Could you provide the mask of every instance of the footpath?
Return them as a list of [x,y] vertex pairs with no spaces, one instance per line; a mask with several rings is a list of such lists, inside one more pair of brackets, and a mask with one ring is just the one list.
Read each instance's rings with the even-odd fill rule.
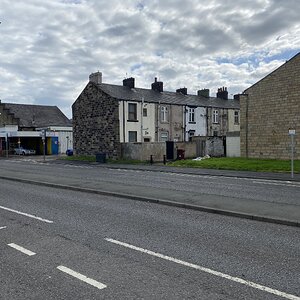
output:
[[140,164],[135,165],[131,164],[118,164],[57,160],[53,161],[53,163],[59,164],[88,165],[92,165],[98,168],[102,168],[145,171],[170,173],[185,174],[204,176],[211,176],[233,178],[243,178],[268,181],[271,185],[284,186],[293,189],[293,193],[299,194],[299,202],[291,201],[288,196],[278,203],[270,201],[251,200],[250,198],[245,198],[223,197],[215,195],[204,195],[182,192],[178,192],[170,198],[170,192],[163,193],[162,190],[156,191],[148,191],[144,188],[136,188],[133,196],[130,188],[111,188],[107,185],[104,187],[100,185],[91,183],[87,184],[81,182],[81,186],[96,192],[126,198],[169,205],[219,214],[251,219],[268,222],[300,227],[300,174],[294,174],[292,179],[290,173],[272,173],[224,170],[174,167],[156,164],[152,165]]
[[[244,197],[224,196],[213,194],[202,194],[195,191],[190,193],[178,190],[174,191],[167,189],[151,189],[136,185],[133,193],[132,185],[110,183],[110,182],[98,180],[96,176],[91,176],[87,179],[83,176],[73,174],[75,176],[48,176],[40,177],[40,174],[31,174],[30,179],[26,178],[22,172],[16,172],[15,170],[0,172],[0,178],[5,179],[71,190],[130,199],[202,211],[218,214],[292,226],[300,227],[300,174],[295,174],[292,179],[290,173],[272,173],[208,169],[192,168],[173,167],[155,164],[154,165],[101,163],[77,161],[69,161],[59,158],[47,157],[45,163],[61,165],[63,167],[69,165],[80,167],[90,166],[95,170],[103,168],[114,169],[144,171],[185,174],[203,176],[222,177],[230,179],[248,179],[249,184],[262,181],[268,186],[273,186],[285,188],[286,194],[274,201],[271,197],[261,200],[245,196]],[[42,165],[44,162],[42,157],[35,157],[35,162]]]

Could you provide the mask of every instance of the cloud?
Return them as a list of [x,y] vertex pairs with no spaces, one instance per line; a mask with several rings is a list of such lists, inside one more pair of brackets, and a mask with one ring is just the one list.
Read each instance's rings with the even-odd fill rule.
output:
[[210,88],[214,96],[219,86],[227,86],[230,94],[241,92],[279,66],[298,52],[300,48],[300,21],[297,14],[300,8],[300,2],[296,0],[235,0],[213,0],[204,2],[196,0],[125,0],[121,1],[87,0],[38,0],[14,1],[2,0],[0,32],[1,36],[0,53],[0,76],[1,84],[0,97],[3,102],[12,102],[57,105],[71,118],[71,106],[86,84],[90,73],[97,71],[103,72],[104,83],[121,84],[125,76],[136,77],[136,86],[150,88],[155,76],[164,82],[165,89],[173,91],[180,87],[187,87],[189,93],[194,93],[201,88]]

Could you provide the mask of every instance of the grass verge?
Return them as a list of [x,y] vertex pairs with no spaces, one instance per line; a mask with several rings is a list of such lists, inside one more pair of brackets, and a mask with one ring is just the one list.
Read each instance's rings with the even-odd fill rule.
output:
[[[241,158],[209,158],[199,161],[190,159],[180,160],[175,161],[167,164],[169,165],[167,166],[185,167],[204,168],[209,169],[232,170],[247,171],[270,172],[282,172],[286,173],[291,171],[291,162],[288,160],[261,159]],[[300,160],[296,160],[294,163],[294,173],[300,173]]]

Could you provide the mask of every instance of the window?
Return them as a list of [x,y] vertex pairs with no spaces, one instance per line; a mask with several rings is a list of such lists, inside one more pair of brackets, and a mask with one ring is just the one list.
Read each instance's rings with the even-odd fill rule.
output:
[[218,110],[213,110],[213,123],[219,123],[219,114]]
[[131,121],[137,121],[137,104],[129,103],[128,106],[128,120]]
[[195,130],[190,130],[188,133],[189,142],[190,141],[192,141],[192,138],[195,134]]
[[143,108],[143,117],[147,117],[147,108]]
[[162,106],[161,109],[161,122],[168,122],[169,118],[168,113],[169,115],[168,107],[164,106]]
[[168,132],[161,132],[160,139],[160,141],[168,141],[169,137],[169,136]]
[[129,133],[128,137],[128,141],[131,142],[137,142],[137,131],[130,131],[127,133]]
[[239,111],[234,111],[234,124],[239,124],[240,123],[239,116]]
[[188,108],[188,117],[189,123],[195,123],[195,108]]

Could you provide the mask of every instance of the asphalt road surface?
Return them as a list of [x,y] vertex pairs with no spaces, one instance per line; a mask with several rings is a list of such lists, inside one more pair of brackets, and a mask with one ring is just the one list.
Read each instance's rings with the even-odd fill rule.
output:
[[[299,228],[240,219],[125,199],[28,184],[0,179],[0,299],[171,299],[300,299],[300,247]],[[161,191],[167,186],[176,193],[189,193],[191,189],[185,190],[183,181],[172,183],[174,178],[167,180],[164,174],[138,173],[104,169],[99,170],[61,166],[43,166],[24,162],[15,163],[1,163],[1,172],[12,172],[11,165],[16,165],[15,176],[23,174],[32,179],[51,179],[68,175],[72,178],[74,184],[80,184],[80,178],[88,179],[98,175],[99,184],[108,187],[120,185],[125,189],[126,185],[155,189]],[[267,185],[262,188],[268,191],[255,191],[269,202],[267,194],[271,188]],[[212,193],[213,188],[208,182],[214,180],[207,177],[203,188]],[[288,201],[293,203],[293,187],[280,186],[285,191],[292,190]],[[214,189],[226,194],[230,192],[220,184]],[[243,189],[236,187],[233,192],[247,194]],[[186,181],[192,178],[181,177]],[[196,183],[191,183],[190,187],[196,186]]]
[[6,176],[50,183],[59,184],[81,188],[87,188],[141,197],[164,200],[220,209],[225,209],[232,211],[281,219],[288,219],[300,223],[300,182],[229,177],[219,176],[202,176],[190,174],[145,171],[141,170],[130,170],[102,167],[98,165],[72,165],[67,162],[62,164],[48,162],[44,163],[35,161],[29,158],[18,160],[0,160],[0,176]]

